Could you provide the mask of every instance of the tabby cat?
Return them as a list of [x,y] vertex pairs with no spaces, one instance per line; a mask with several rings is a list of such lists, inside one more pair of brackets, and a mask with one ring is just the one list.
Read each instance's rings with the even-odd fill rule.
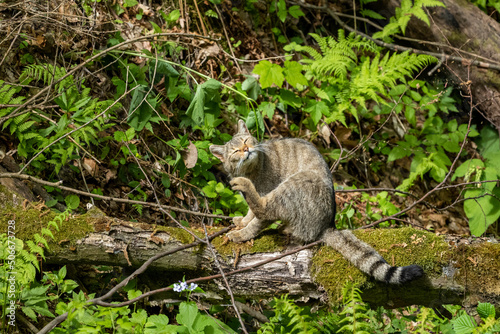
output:
[[286,224],[286,232],[296,239],[306,242],[310,242],[321,239],[329,246],[335,249],[362,271],[381,281],[396,284],[400,284],[422,276],[423,272],[421,266],[392,267],[370,246],[356,238],[350,230],[335,230],[335,197],[331,173],[324,159],[314,146],[307,141],[291,138],[272,140],[260,143],[249,132],[244,121],[240,120],[238,124],[238,133],[224,145],[212,145],[209,150],[223,162],[224,168],[231,178],[230,184],[233,190],[242,192],[250,208],[246,217],[234,217],[234,224],[241,229],[226,234],[230,240],[240,243],[255,238],[271,221],[280,220]]

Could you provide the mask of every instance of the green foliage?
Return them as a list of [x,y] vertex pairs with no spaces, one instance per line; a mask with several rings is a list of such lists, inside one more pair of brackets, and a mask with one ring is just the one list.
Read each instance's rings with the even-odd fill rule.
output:
[[366,315],[367,311],[367,307],[362,301],[359,288],[358,290],[351,281],[345,284],[343,291],[343,298],[344,308],[340,315],[343,319],[338,324],[343,326],[338,331],[345,332],[349,332],[363,334],[371,333],[370,329],[371,327],[367,321],[370,318]]
[[[362,194],[362,201],[366,201],[366,216],[369,220],[367,222],[371,221],[375,221],[380,219],[384,216],[390,216],[400,211],[391,201],[391,197],[386,191],[382,191],[375,196],[370,196],[369,194],[365,193]],[[386,227],[391,223],[388,222],[381,224],[382,226]]]
[[395,16],[390,18],[390,23],[384,26],[383,31],[375,33],[372,37],[383,39],[401,32],[404,34],[407,25],[412,17],[415,17],[430,25],[430,21],[423,7],[437,7],[435,6],[446,7],[443,3],[438,0],[418,0],[414,1],[408,0],[402,0],[401,7],[396,8]]
[[288,333],[292,334],[305,333],[318,333],[318,330],[310,320],[311,319],[309,310],[306,308],[301,308],[287,298],[287,294],[279,298],[275,298],[272,304],[274,307],[275,315],[269,319],[270,321],[262,325],[257,334],[274,333]]
[[492,14],[492,12],[496,11],[498,15],[500,11],[500,1],[498,0],[469,0],[470,2],[474,4],[486,13],[488,14]]
[[[19,141],[17,149],[20,156],[26,158],[45,150],[44,154],[39,154],[37,158],[32,164],[36,171],[48,168],[47,164],[53,165],[55,173],[59,173],[60,169],[70,160],[80,157],[79,148],[88,148],[92,145],[100,145],[103,140],[97,134],[115,124],[107,122],[113,118],[113,113],[120,105],[116,104],[112,107],[113,101],[109,100],[101,101],[90,97],[90,88],[85,87],[82,81],[78,87],[73,76],[70,75],[54,86],[58,95],[52,99],[60,108],[63,113],[56,115],[57,121],[51,119],[51,115],[42,110],[27,111],[18,116],[7,119],[3,125],[3,129],[8,128],[11,134],[15,135]],[[34,80],[48,84],[63,77],[66,73],[66,69],[48,64],[34,65],[27,65],[19,79],[26,84]],[[0,97],[6,104],[20,104],[25,98],[12,96],[20,91],[4,84],[0,90]],[[10,107],[0,110],[0,117],[10,115],[14,108]],[[87,123],[84,127],[76,131],[75,129]],[[67,136],[71,131],[71,138]],[[63,140],[59,139],[66,136]]]
[[[278,108],[285,110],[289,108],[297,109],[302,108],[311,116],[304,121],[313,129],[324,116],[328,124],[337,120],[347,126],[344,111],[353,116],[358,123],[360,119],[360,112],[366,113],[366,106],[368,102],[373,101],[380,104],[388,105],[390,96],[387,90],[394,89],[399,82],[405,83],[407,77],[428,64],[435,61],[433,57],[422,55],[411,54],[407,52],[382,55],[373,42],[365,40],[353,33],[346,37],[343,30],[339,30],[337,39],[330,36],[322,37],[316,34],[311,34],[318,44],[319,51],[309,46],[302,46],[292,42],[285,50],[299,52],[308,57],[298,62],[286,60],[283,67],[265,60],[255,66],[254,73],[259,75],[259,82],[263,89],[267,88],[270,96],[278,101]],[[292,91],[283,88],[285,81],[297,91],[303,91],[307,88],[305,96],[299,97]],[[278,94],[269,89],[274,85],[281,89]],[[266,112],[267,117],[271,116],[270,112]],[[369,56],[375,52],[374,58]]]
[[436,315],[433,309],[425,307],[409,307],[403,310],[387,310],[382,307],[372,311],[361,297],[361,291],[350,282],[346,282],[343,289],[343,304],[339,310],[330,311],[324,310],[311,314],[308,307],[300,307],[286,297],[275,298],[273,304],[275,316],[271,317],[269,323],[264,323],[257,333],[323,333],[327,334],[346,333],[374,333],[378,334],[393,333],[441,333],[446,334],[495,333],[500,327],[500,320],[496,318],[494,305],[487,303],[479,303],[477,311],[483,321],[479,325],[458,306],[445,305],[445,307],[454,317],[450,320]]
[[455,171],[452,180],[462,176],[465,182],[479,182],[478,184],[474,184],[467,186],[464,192],[464,210],[469,220],[469,226],[472,234],[476,236],[481,236],[491,224],[497,221],[500,216],[500,187],[497,186],[497,182],[491,182],[481,183],[481,181],[496,180],[500,178],[500,152],[497,151],[500,144],[498,133],[489,127],[484,127],[477,141],[478,147],[484,160],[476,159],[469,159],[462,163]]

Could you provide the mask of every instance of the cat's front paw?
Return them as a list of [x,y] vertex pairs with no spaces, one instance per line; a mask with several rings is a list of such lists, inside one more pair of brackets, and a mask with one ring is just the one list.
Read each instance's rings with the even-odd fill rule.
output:
[[242,177],[236,177],[230,181],[233,191],[240,191],[244,193],[248,192],[249,191],[253,188],[253,184],[252,183],[248,178]]
[[253,238],[254,237],[253,235],[249,235],[245,229],[241,229],[243,230],[238,230],[227,233],[226,235],[230,241],[237,243],[241,243],[249,240]]

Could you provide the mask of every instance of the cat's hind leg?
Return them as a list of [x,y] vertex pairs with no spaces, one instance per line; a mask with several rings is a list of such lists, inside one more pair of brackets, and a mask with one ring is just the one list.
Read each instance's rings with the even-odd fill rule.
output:
[[234,231],[228,233],[227,236],[231,241],[238,243],[244,242],[255,238],[263,229],[269,225],[269,221],[262,220],[255,217],[248,223],[248,225],[242,229]]
[[255,216],[251,210],[252,209],[249,209],[247,215],[243,217],[243,216],[234,217],[233,219],[233,223],[238,227],[242,228],[247,226],[255,217]]

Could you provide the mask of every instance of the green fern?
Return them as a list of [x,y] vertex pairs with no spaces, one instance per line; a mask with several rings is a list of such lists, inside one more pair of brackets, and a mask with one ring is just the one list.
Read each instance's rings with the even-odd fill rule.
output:
[[297,306],[293,301],[289,300],[287,295],[285,295],[280,298],[275,298],[274,301],[275,316],[270,318],[270,322],[263,324],[258,332],[259,334],[272,333],[287,333],[291,334],[308,333],[318,333],[318,331],[315,327],[313,322],[311,322],[311,318],[306,309]]
[[[45,64],[33,64],[26,66],[21,75],[19,79],[22,82],[26,84],[30,82],[31,80],[42,81],[44,85],[50,84],[54,81],[59,79],[68,73],[63,67],[55,66],[51,64],[43,63]],[[56,85],[56,89],[59,93],[63,90],[67,88],[72,84],[74,85],[74,81],[73,76],[68,76],[70,77],[66,78],[61,82]]]
[[[310,89],[318,99],[327,100],[332,104],[331,109],[336,109],[336,115],[345,112],[351,113],[359,122],[359,110],[366,110],[366,104],[371,101],[381,104],[386,104],[390,101],[388,92],[401,82],[406,83],[406,79],[429,64],[437,60],[433,57],[425,55],[410,54],[409,52],[397,53],[387,52],[383,57],[374,43],[363,39],[359,36],[353,33],[346,37],[343,30],[339,30],[337,40],[330,36],[326,37],[321,37],[315,34],[311,34],[318,44],[319,51],[309,46],[300,46],[296,44],[291,44],[288,49],[304,53],[308,58],[301,60],[303,68],[306,72],[305,76],[313,78],[317,82],[324,82],[320,89],[314,86]],[[337,115],[335,120],[340,120]]]
[[339,332],[346,332],[362,334],[368,334],[372,333],[370,324],[367,322],[370,318],[367,314],[368,310],[367,307],[362,300],[359,289],[355,287],[352,282],[347,282],[343,289],[343,294],[344,310],[339,314],[344,318],[338,323],[343,326],[340,328]]
[[366,51],[375,51],[376,47],[374,43],[364,39],[357,35],[352,33],[346,38],[343,30],[339,30],[337,40],[331,36],[323,37],[316,34],[311,34],[318,44],[320,52],[309,46],[294,46],[295,50],[308,53],[312,59],[305,59],[301,62],[305,64],[304,68],[312,73],[319,81],[346,81],[348,72],[357,62],[357,58],[356,49]]

